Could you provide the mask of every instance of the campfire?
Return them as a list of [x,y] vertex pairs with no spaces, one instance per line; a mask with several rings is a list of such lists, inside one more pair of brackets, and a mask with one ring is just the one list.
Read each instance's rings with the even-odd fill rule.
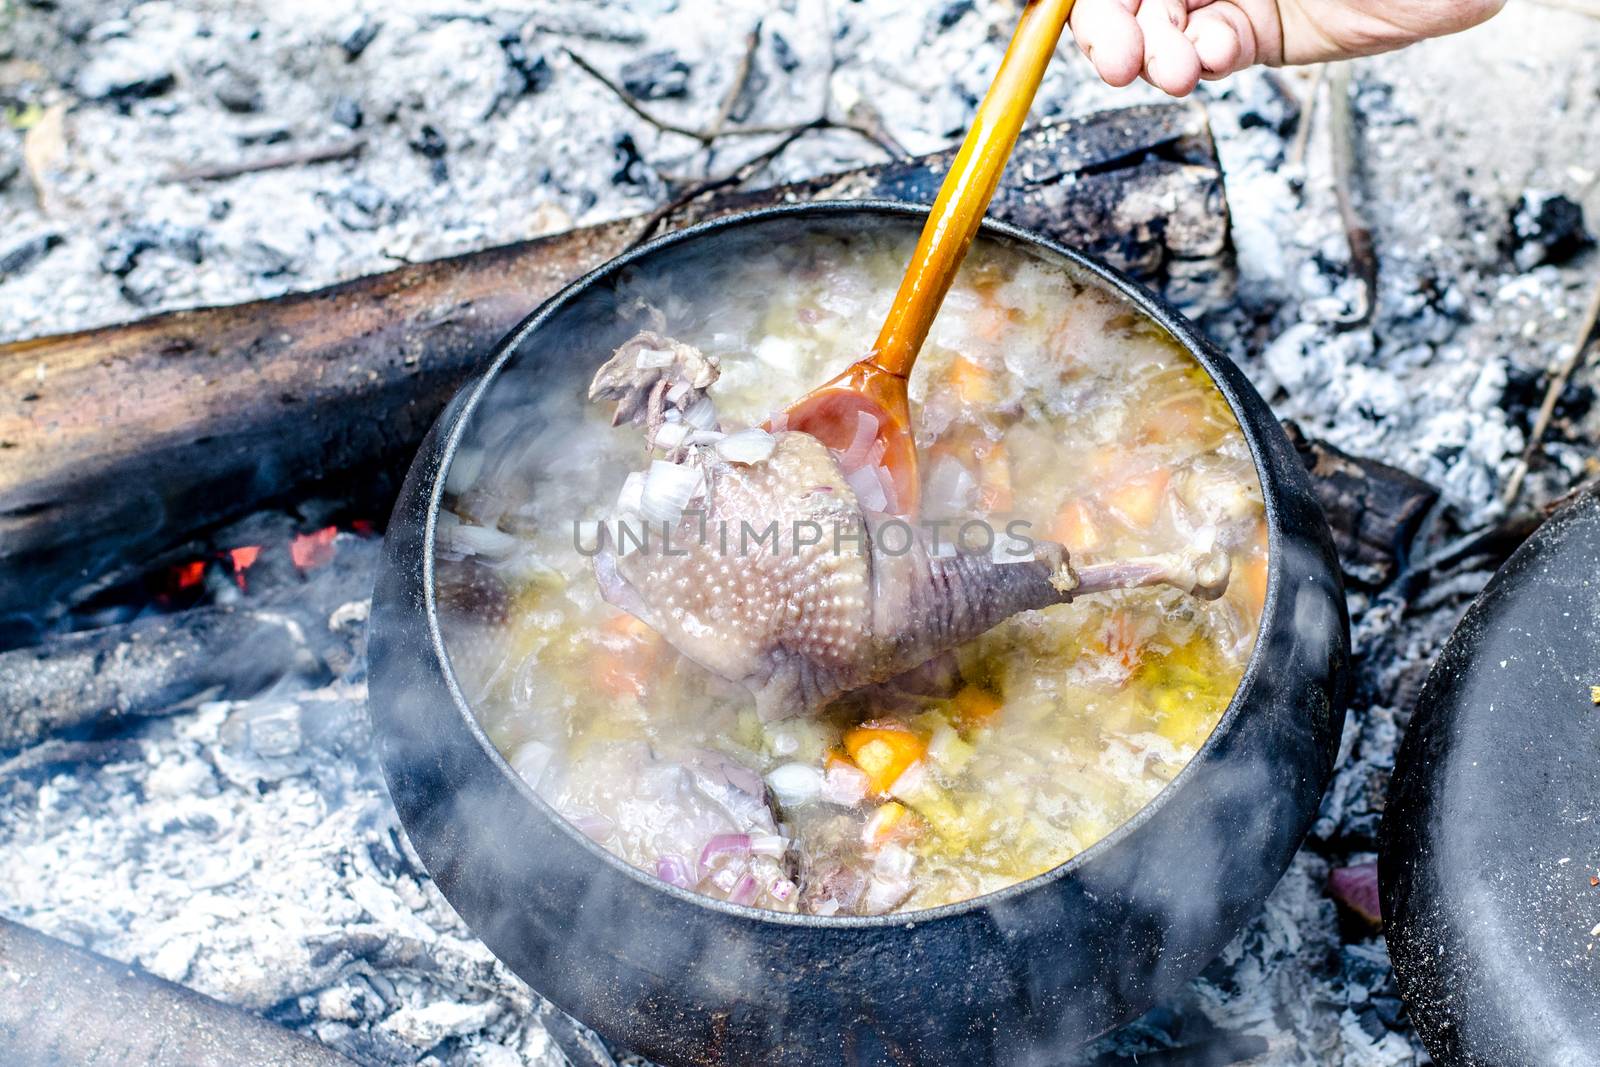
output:
[[[387,117],[346,97],[314,120],[276,73],[257,86],[265,102],[243,112],[245,73],[214,60],[174,73],[154,53],[189,32],[136,16],[74,39],[44,7],[14,17],[57,67],[84,49],[95,61],[65,102],[42,74],[0,70],[0,95],[39,103],[19,178],[6,176],[12,130],[0,130],[0,190],[27,239],[0,238],[0,575],[0,839],[15,862],[0,886],[2,1032],[35,1032],[42,1059],[101,1049],[125,1063],[157,1062],[162,1040],[191,1033],[190,1058],[221,1063],[613,1064],[627,1060],[511,975],[452,911],[407,843],[385,789],[364,707],[366,610],[388,516],[406,466],[451,395],[500,336],[570,280],[655,233],[757,207],[813,198],[930,200],[947,163],[957,99],[925,117],[871,77],[895,31],[930,42],[941,73],[1000,48],[988,35],[1011,14],[962,3],[838,12],[841,56],[812,55],[798,15],[770,16],[746,59],[692,33],[689,6],[663,21],[691,95],[676,96],[673,59],[624,75],[622,64],[650,51],[646,14],[605,21],[549,4],[523,16],[379,16],[302,29],[269,17],[265,40],[286,53],[314,40],[319,89],[414,42],[460,56],[471,115],[433,97]],[[1374,852],[1395,748],[1435,651],[1473,595],[1542,517],[1543,504],[1593,474],[1594,369],[1566,350],[1588,298],[1581,181],[1519,171],[1514,188],[1454,174],[1421,182],[1395,157],[1427,153],[1436,85],[1390,58],[1356,66],[1350,80],[1256,72],[1223,83],[1200,104],[1125,103],[1069,68],[1047,87],[1046,120],[1026,133],[991,214],[1122,268],[1204,323],[1284,417],[1334,532],[1350,599],[1359,666],[1339,769],[1310,837],[1270,902],[1189,991],[1077,1055],[1111,1065],[1169,1049],[1219,1062],[1408,1064],[1418,1051],[1379,931]],[[616,87],[654,113],[707,112],[737,79],[746,120],[784,85],[798,95],[824,73],[884,93],[870,122],[893,148],[848,129],[818,129],[737,181],[666,184],[685,147],[619,103]],[[113,212],[96,182],[121,122],[179,125],[195,171],[173,183],[148,144],[135,147],[153,189],[186,190],[182,218],[150,205],[141,241],[100,277],[98,237],[76,235]],[[510,194],[473,175],[505,164],[468,126],[556,119],[605,127],[596,162],[553,177],[546,220],[509,222],[488,204]],[[317,221],[290,220],[294,254],[253,249],[240,233],[268,233],[248,198],[316,189]],[[450,211],[449,192],[489,221],[450,240],[419,237],[411,212]],[[1575,14],[1527,14],[1530,34],[1595,42],[1595,25]],[[196,256],[235,273],[192,286],[186,241],[161,224],[200,227]],[[183,117],[225,107],[228,133],[204,133]],[[717,141],[714,170],[759,156]],[[117,1027],[94,1021],[111,996],[128,1008]],[[1510,149],[1473,143],[1462,151],[1484,166]],[[1434,213],[1429,245],[1402,203]],[[1353,163],[1329,141],[1343,131],[1364,147]],[[405,165],[416,175],[383,192],[383,168]],[[361,249],[344,267],[326,226]],[[1463,219],[1490,235],[1487,245],[1453,237]]]

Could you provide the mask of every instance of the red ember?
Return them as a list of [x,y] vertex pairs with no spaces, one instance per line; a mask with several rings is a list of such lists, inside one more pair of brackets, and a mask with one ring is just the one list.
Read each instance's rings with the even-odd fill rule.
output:
[[332,559],[335,550],[334,544],[338,531],[337,526],[329,526],[308,534],[296,534],[290,546],[291,558],[295,566],[302,570],[309,570],[326,564]]

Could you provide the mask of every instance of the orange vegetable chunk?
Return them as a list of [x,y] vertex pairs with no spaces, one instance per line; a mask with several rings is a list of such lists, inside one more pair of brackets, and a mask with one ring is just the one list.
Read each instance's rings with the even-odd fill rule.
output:
[[902,773],[925,754],[926,744],[905,726],[894,722],[871,722],[846,730],[843,736],[844,745],[854,763],[868,775],[872,790],[881,795],[886,793]]

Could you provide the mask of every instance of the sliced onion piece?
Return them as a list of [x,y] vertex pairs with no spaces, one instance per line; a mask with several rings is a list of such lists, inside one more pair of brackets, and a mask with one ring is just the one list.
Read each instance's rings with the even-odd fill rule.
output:
[[516,752],[511,762],[513,767],[530,787],[536,787],[555,755],[554,748],[539,741],[529,741],[522,745]]
[[[677,407],[689,395],[691,388],[688,382],[680,381],[673,385],[667,392],[664,399],[667,405]],[[669,419],[677,413],[668,412]]]
[[776,768],[767,775],[766,781],[780,805],[786,808],[803,806],[822,794],[824,780],[822,774],[817,768],[798,763],[789,763]]
[[821,794],[822,798],[832,803],[850,807],[860,804],[866,797],[870,787],[870,777],[858,768],[840,762],[834,764],[827,769]]
[[646,478],[644,472],[635,471],[628,474],[624,481],[616,503],[617,512],[628,515],[640,514]]
[[657,431],[653,439],[654,448],[669,451],[676,448],[690,438],[693,429],[683,422],[664,422]]
[[657,877],[664,881],[679,888],[690,889],[694,883],[687,861],[681,855],[669,854],[657,858],[655,866]]
[[707,430],[715,429],[717,423],[717,417],[715,407],[709,396],[700,396],[684,413],[684,421],[698,429]]
[[751,465],[766,461],[774,453],[776,442],[774,436],[759,428],[750,428],[725,437],[716,443],[716,451],[721,458],[731,463]]
[[496,561],[508,559],[517,549],[520,543],[515,536],[494,528],[459,523],[450,530],[450,545],[453,550],[464,555],[479,556]]
[[701,871],[708,871],[724,858],[742,858],[751,854],[751,837],[747,834],[719,834],[711,837],[702,850],[699,860]]
[[771,834],[754,834],[749,836],[751,854],[776,858],[781,858],[787,850],[787,842],[781,835]]
[[644,482],[639,509],[640,515],[653,522],[678,523],[683,511],[697,494],[702,483],[702,474],[697,468],[657,460],[652,463]]
[[598,843],[603,843],[610,837],[613,827],[611,820],[602,815],[591,813],[576,813],[567,816],[568,821],[585,836]]
[[715,445],[724,439],[727,435],[719,431],[713,430],[695,430],[688,436],[688,443],[692,445]]
[[954,516],[966,513],[971,504],[977,483],[964,464],[947,454],[936,461],[927,479],[924,497],[928,513],[943,516]]
[[844,479],[855,493],[858,503],[863,510],[887,514],[889,510],[889,501],[882,482],[877,473],[882,468],[872,467],[862,467],[847,472]]
[[850,446],[839,457],[840,468],[847,474],[864,466],[871,455],[872,446],[876,443],[880,420],[865,410],[857,412],[857,422]]
[[775,900],[781,903],[787,902],[791,897],[797,888],[796,884],[787,878],[779,876],[771,883],[768,889],[768,893]]
[[657,369],[669,366],[673,363],[675,357],[672,351],[663,349],[641,348],[636,355],[636,364],[639,369]]
[[730,903],[742,905],[748,905],[754,902],[759,891],[759,887],[755,877],[747,873],[739,878],[727,895]]

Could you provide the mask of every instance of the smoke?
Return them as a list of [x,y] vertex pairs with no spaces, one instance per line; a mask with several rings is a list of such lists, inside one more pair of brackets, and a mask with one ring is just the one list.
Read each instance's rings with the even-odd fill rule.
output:
[[[595,845],[551,809],[574,772],[567,744],[586,724],[572,718],[583,687],[605,682],[566,673],[547,636],[538,656],[508,654],[504,625],[519,612],[554,610],[539,595],[524,603],[510,589],[555,589],[580,611],[599,605],[586,558],[572,547],[573,522],[601,522],[625,475],[643,464],[643,443],[585,400],[589,375],[623,341],[661,316],[670,335],[725,359],[718,409],[731,424],[753,423],[812,384],[809,344],[863,352],[890,278],[861,277],[841,248],[865,249],[867,262],[899,263],[916,230],[912,219],[863,234],[859,222],[833,215],[726,230],[713,241],[675,245],[585,288],[513,343],[511,356],[450,431],[459,441],[441,500],[460,524],[512,535],[512,544],[440,527],[434,569],[449,688],[419,658],[431,655],[413,605],[423,574],[403,573],[380,595],[373,694],[388,736],[391,785],[419,852],[452,901],[494,951],[559,1004],[609,1036],[670,1061],[811,1062],[818,1046],[844,1044],[846,1060],[892,1063],[958,1055],[1020,1063],[1059,1062],[1062,1042],[1081,1039],[1137,1014],[1155,996],[1178,989],[1234,935],[1286,868],[1323,787],[1339,731],[1329,680],[1343,658],[1343,604],[1302,486],[1279,502],[1271,629],[1219,731],[1163,793],[1093,847],[1047,874],[967,903],[869,920],[758,915],[671,887]],[[1138,356],[1137,338],[1153,336],[1123,305],[1089,290],[1074,342],[1081,353],[1114,352],[1130,377],[1160,372]],[[805,338],[769,344],[769,316],[791,314],[794,291],[819,285],[845,311]],[[1114,408],[1080,381],[1063,384],[1056,414],[1091,410],[1110,438],[1128,432]],[[737,727],[737,696],[726,705],[650,710],[676,729],[696,715],[700,734]],[[532,788],[490,746],[509,752],[532,741],[555,750]],[[410,571],[423,545],[420,530],[390,540],[390,567]],[[456,723],[447,705],[465,696],[480,721]],[[1017,352],[993,352],[1001,363],[1040,373]],[[1029,268],[1018,277],[1042,293],[1047,272]],[[649,758],[678,758],[656,731]],[[434,440],[420,469],[426,477],[443,441]],[[657,810],[668,820],[679,809],[664,795]]]

